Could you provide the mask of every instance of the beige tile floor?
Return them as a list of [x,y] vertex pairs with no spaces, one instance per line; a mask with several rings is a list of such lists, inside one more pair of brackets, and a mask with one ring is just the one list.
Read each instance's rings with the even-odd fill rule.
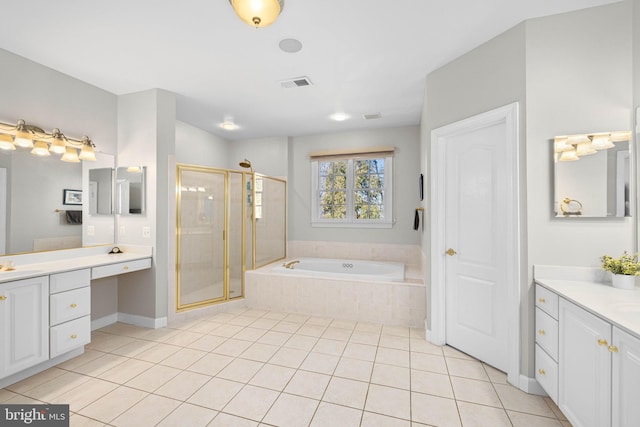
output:
[[18,403],[37,402],[70,404],[72,426],[264,426],[462,426],[565,427],[570,425],[550,399],[526,394],[507,384],[506,375],[450,347],[438,347],[425,342],[423,330],[246,309],[241,309],[162,329],[152,330],[118,323],[94,332],[84,354],[32,377],[0,390],[0,402]]

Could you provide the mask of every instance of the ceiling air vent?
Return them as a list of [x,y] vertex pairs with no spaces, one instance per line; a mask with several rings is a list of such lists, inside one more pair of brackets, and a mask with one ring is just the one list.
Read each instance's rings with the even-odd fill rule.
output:
[[373,113],[371,114],[364,114],[363,117],[366,120],[372,120],[381,118],[381,113]]
[[312,85],[312,83],[308,77],[304,76],[300,77],[282,81],[280,83],[283,88],[294,88],[308,86]]

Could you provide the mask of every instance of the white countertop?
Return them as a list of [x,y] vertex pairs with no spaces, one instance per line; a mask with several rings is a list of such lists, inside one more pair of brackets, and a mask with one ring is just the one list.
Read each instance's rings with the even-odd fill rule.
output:
[[536,283],[558,294],[562,297],[574,303],[617,326],[640,339],[640,287],[636,286],[635,290],[627,290],[614,288],[608,283],[600,283],[595,281],[539,278],[535,278]]
[[[122,253],[115,254],[99,253],[75,253],[76,256],[68,257],[63,257],[60,259],[47,260],[46,255],[41,259],[35,260],[31,258],[21,258],[19,256],[9,257],[5,257],[6,260],[10,259],[14,259],[14,271],[0,270],[0,283],[63,272],[68,271],[132,261],[151,257],[151,249],[147,250],[126,251]],[[20,262],[24,259],[26,262],[35,261],[37,262],[26,263]],[[4,262],[0,260],[0,265]]]

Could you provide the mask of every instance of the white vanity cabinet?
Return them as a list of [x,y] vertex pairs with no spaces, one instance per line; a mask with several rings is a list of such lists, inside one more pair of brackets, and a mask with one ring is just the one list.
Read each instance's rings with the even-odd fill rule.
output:
[[553,400],[557,402],[558,390],[558,307],[559,296],[539,285],[536,288],[536,307],[535,311],[536,325],[535,367],[536,371],[535,375],[537,380]]
[[613,327],[613,349],[617,349],[617,353],[612,353],[612,371],[613,375],[612,400],[612,422],[613,426],[625,427],[640,426],[640,339],[639,339],[616,327]]
[[90,308],[91,304],[90,291],[91,269],[82,269],[50,275],[51,287],[51,294],[49,299],[50,309],[50,357],[53,358],[77,348],[81,347],[90,342],[91,334]]
[[[637,334],[632,334],[622,328],[612,320],[582,301],[587,310],[569,299],[575,290],[575,295],[585,295],[584,285],[560,287],[567,292],[558,294],[540,285],[536,285],[536,340],[535,353],[536,379],[558,406],[574,427],[640,427],[640,339]],[[605,300],[607,288],[596,288],[596,292],[604,292],[598,299]]]
[[2,378],[36,365],[49,359],[49,276],[42,276],[4,283],[0,283],[0,378]]
[[609,349],[611,341],[611,325],[598,317],[560,297],[559,310],[559,383],[558,406],[574,427],[605,427],[611,425],[611,353]]

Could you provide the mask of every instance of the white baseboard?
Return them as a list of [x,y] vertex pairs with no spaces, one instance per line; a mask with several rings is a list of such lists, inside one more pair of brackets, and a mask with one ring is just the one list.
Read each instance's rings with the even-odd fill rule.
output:
[[167,317],[156,318],[152,318],[124,313],[117,312],[117,321],[138,326],[155,329],[165,327],[167,326]]
[[117,312],[91,321],[91,331],[96,330],[115,323],[120,322],[148,328],[156,329],[168,326],[167,317],[157,318],[158,319],[141,316]]
[[435,339],[433,334],[430,330],[426,328],[426,321],[425,323],[425,330],[426,340],[430,343],[435,345],[442,346],[446,344],[446,342],[443,342]]
[[521,374],[520,377],[518,387],[523,391],[527,393],[532,394],[543,396],[547,396],[547,394],[537,381],[535,378],[531,378]]
[[99,329],[117,322],[118,320],[118,313],[115,313],[108,315],[91,321],[91,330],[93,331],[97,329]]

